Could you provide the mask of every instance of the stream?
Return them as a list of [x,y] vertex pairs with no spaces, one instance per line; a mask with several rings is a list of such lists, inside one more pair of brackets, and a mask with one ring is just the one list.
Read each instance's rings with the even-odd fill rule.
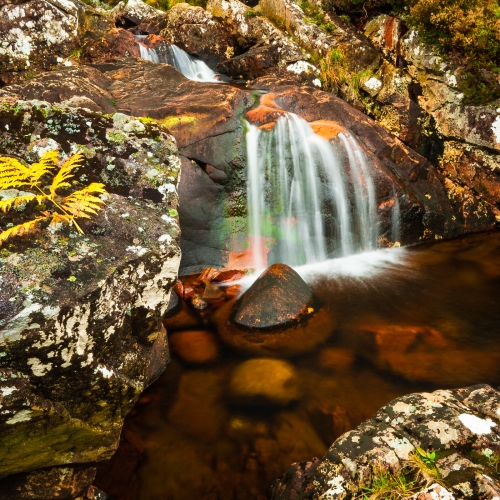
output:
[[201,498],[206,499],[266,499],[269,485],[284,473],[291,463],[323,455],[334,439],[373,415],[378,408],[395,398],[408,393],[486,383],[500,385],[500,309],[497,304],[500,293],[500,234],[472,235],[451,241],[402,249],[389,249],[333,260],[299,269],[328,314],[329,338],[316,349],[288,360],[297,372],[303,397],[282,408],[273,404],[241,405],[229,394],[228,387],[233,371],[247,359],[217,342],[217,357],[209,363],[200,366],[188,363],[175,354],[166,372],[141,397],[126,421],[120,451],[110,463],[101,467],[96,485],[120,499],[141,500]]

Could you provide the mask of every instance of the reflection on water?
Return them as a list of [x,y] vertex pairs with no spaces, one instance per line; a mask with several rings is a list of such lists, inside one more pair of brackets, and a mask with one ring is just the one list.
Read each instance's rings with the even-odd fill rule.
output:
[[[245,378],[249,391],[266,391],[265,397],[245,401],[230,390],[235,386],[234,378],[247,358],[222,346],[215,334],[206,331],[173,337],[173,361],[163,376],[142,397],[126,421],[123,441],[115,460],[101,467],[96,485],[118,498],[132,500],[230,499],[235,500],[266,499],[268,486],[293,462],[323,455],[334,439],[372,415],[377,409],[395,397],[411,392],[455,387],[480,383],[500,384],[500,258],[500,234],[484,234],[423,247],[366,254],[357,260],[329,262],[299,270],[322,301],[333,325],[330,337],[320,348],[289,359],[293,373],[289,383],[285,375],[254,368],[257,379]],[[299,380],[300,398],[278,399],[272,391],[286,393]],[[186,352],[194,353],[188,364]],[[290,365],[282,363],[286,372]]]

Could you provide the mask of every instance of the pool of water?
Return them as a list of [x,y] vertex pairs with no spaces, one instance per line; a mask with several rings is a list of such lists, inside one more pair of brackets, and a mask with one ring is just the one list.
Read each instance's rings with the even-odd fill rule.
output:
[[469,236],[452,241],[404,249],[386,250],[354,258],[333,261],[298,269],[322,303],[327,316],[328,340],[314,350],[288,359],[300,382],[301,398],[285,406],[274,404],[243,404],[229,394],[229,382],[236,367],[249,358],[218,343],[216,360],[202,365],[189,364],[173,353],[171,363],[163,376],[144,393],[126,420],[121,446],[115,458],[100,467],[96,485],[117,499],[136,500],[183,500],[187,499],[234,500],[266,500],[268,487],[291,463],[323,455],[333,440],[371,416],[376,410],[391,400],[406,393],[487,383],[498,386],[500,379],[500,233]]

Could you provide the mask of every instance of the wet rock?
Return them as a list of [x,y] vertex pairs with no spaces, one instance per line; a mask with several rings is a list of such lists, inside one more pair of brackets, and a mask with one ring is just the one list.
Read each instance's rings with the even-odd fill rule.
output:
[[168,312],[163,320],[163,324],[169,333],[182,330],[196,329],[202,325],[201,319],[193,309],[188,306],[185,301],[179,298],[179,307]]
[[361,326],[357,330],[345,332],[345,338],[350,338],[352,343],[356,346],[358,354],[373,363],[382,370],[386,370],[403,375],[409,381],[424,381],[442,385],[468,384],[478,380],[489,380],[492,374],[496,372],[500,357],[500,351],[495,357],[495,353],[489,352],[487,357],[482,351],[469,348],[465,349],[457,347],[451,338],[453,333],[445,335],[438,330],[426,326],[408,325],[376,324]]
[[140,57],[140,49],[132,32],[119,28],[114,28],[100,36],[97,36],[87,40],[82,48],[81,61],[86,64],[107,61],[119,57]]
[[[500,393],[487,385],[479,385],[463,389],[437,391],[433,393],[410,394],[396,399],[377,412],[373,417],[354,430],[343,435],[333,444],[316,468],[312,477],[303,484],[301,480],[301,468],[296,465],[291,467],[288,474],[272,486],[272,500],[296,498],[305,494],[300,485],[304,484],[310,498],[347,498],[362,494],[362,488],[371,483],[378,467],[384,467],[397,474],[407,467],[408,460],[415,451],[417,446],[424,449],[445,452],[446,457],[436,461],[436,466],[443,471],[441,486],[460,498],[478,498],[476,491],[487,492],[494,495],[499,486],[498,479],[492,478],[491,464],[484,460],[484,450],[499,450],[500,438],[495,429],[500,423],[500,417],[497,410],[500,406]],[[413,498],[427,499],[436,486],[432,486],[424,493],[429,484],[421,483],[422,491]],[[466,479],[463,472],[470,474]]]
[[286,405],[299,399],[302,393],[298,374],[291,363],[277,359],[257,359],[259,358],[246,361],[236,367],[231,376],[229,386],[231,395],[236,399],[247,402],[262,402],[280,405]]
[[224,24],[215,19],[211,13],[200,7],[195,7],[185,3],[180,3],[173,6],[166,15],[166,28],[160,33],[164,38],[189,53],[196,56],[206,62],[210,67],[241,52],[235,37]]
[[176,401],[167,416],[168,421],[187,435],[208,443],[216,441],[220,436],[223,429],[223,425],[227,417],[226,412],[220,400],[223,391],[224,381],[220,375],[205,371],[194,371],[183,374],[180,380]]
[[318,356],[318,366],[322,369],[337,372],[346,372],[351,368],[355,360],[355,353],[350,349],[331,347],[320,349]]
[[3,500],[55,500],[64,499],[71,500],[75,498],[85,496],[96,475],[96,468],[83,465],[73,465],[75,466],[56,467],[41,469],[24,474],[16,474],[0,480],[0,498]]
[[223,290],[207,281],[205,285],[204,291],[202,295],[203,300],[209,303],[215,303],[219,302],[224,299],[225,295]]
[[203,364],[211,362],[217,359],[219,354],[216,337],[210,332],[205,330],[190,330],[186,331],[178,332],[169,337],[169,343],[172,350],[183,360],[192,364]]
[[[0,342],[3,354],[0,361],[3,412],[0,418],[0,474],[7,475],[58,465],[95,462],[109,457],[117,447],[123,419],[143,389],[164,370],[168,361],[168,346],[161,322],[177,272],[180,259],[178,221],[169,212],[178,205],[176,188],[180,165],[174,140],[160,125],[137,120],[123,114],[105,115],[81,108],[55,107],[44,101],[21,101],[14,106],[3,104],[0,113],[0,126],[3,131],[0,146],[3,155],[12,155],[31,162],[37,159],[40,151],[58,150],[63,158],[80,149],[86,158],[76,177],[82,183],[103,182],[110,193],[102,211],[91,219],[81,221],[83,236],[67,225],[50,232],[44,229],[27,239],[19,238],[3,249],[0,264],[2,277]],[[34,215],[30,206],[23,211],[2,215],[2,230],[9,221],[18,223]]]
[[285,325],[293,321],[299,320],[301,316],[307,313],[307,308],[312,306],[313,300],[313,294],[301,277],[290,267],[284,264],[274,264],[261,274],[240,300],[234,314],[234,321],[237,325],[250,328],[267,328]]

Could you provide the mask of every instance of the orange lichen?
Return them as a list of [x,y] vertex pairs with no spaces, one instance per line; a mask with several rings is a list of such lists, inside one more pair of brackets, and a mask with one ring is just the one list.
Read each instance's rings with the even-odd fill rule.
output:
[[321,120],[319,121],[311,122],[310,125],[314,132],[321,137],[326,140],[331,140],[336,138],[340,132],[346,132],[346,129],[340,123],[333,121]]

